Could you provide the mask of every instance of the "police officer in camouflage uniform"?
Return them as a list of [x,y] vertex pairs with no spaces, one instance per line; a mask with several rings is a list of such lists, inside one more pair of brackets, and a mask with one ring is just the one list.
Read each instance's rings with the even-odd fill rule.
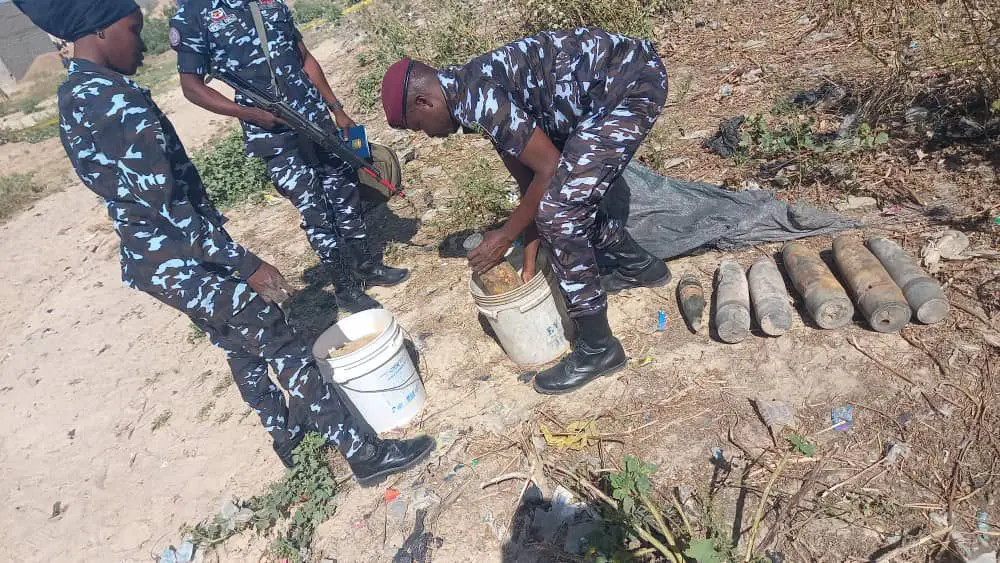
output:
[[[446,137],[462,127],[488,136],[521,188],[522,200],[503,227],[485,234],[484,242],[469,255],[472,268],[481,273],[498,264],[518,235],[526,238],[525,279],[531,279],[539,234],[553,258],[553,268],[577,329],[572,352],[557,365],[538,374],[534,386],[540,393],[565,393],[624,367],[627,358],[618,340],[612,336],[608,323],[606,294],[634,287],[667,285],[671,277],[667,266],[639,246],[626,231],[622,222],[602,214],[598,206],[610,186],[617,180],[662,111],[667,92],[666,70],[651,43],[591,28],[582,28],[566,32],[546,32],[514,42],[464,64],[440,71],[410,59],[401,60],[388,70],[382,84],[382,100],[389,125]],[[595,252],[613,256],[618,269],[601,279]]]
[[[408,278],[408,270],[388,267],[368,248],[358,186],[357,171],[339,158],[316,150],[312,143],[282,124],[274,115],[253,105],[237,93],[234,102],[205,84],[205,76],[213,69],[224,69],[265,90],[278,88],[277,94],[313,122],[332,130],[331,110],[339,128],[345,129],[355,125],[332,91],[317,61],[304,45],[288,7],[282,0],[185,0],[171,22],[169,41],[176,51],[182,89],[188,100],[214,113],[240,118],[248,155],[262,158],[279,192],[297,206],[308,241],[333,275],[339,307],[354,312],[379,306],[363,292],[365,285],[393,286]],[[252,9],[259,10],[265,41],[261,41]]]
[[[171,123],[150,98],[150,93],[125,76],[134,74],[142,61],[142,14],[133,0],[16,0],[16,4],[43,30],[75,43],[75,57],[70,63],[68,77],[58,91],[61,139],[72,165],[85,185],[103,198],[121,242],[120,258],[125,285],[145,292],[188,315],[226,354],[241,396],[256,411],[273,440],[274,448],[285,465],[292,466],[292,451],[307,430],[316,430],[345,456],[361,484],[371,484],[386,475],[410,467],[433,448],[433,440],[426,437],[403,441],[380,441],[367,424],[351,416],[330,384],[324,382],[303,339],[288,325],[278,305],[292,290],[276,269],[233,241],[223,228],[224,218],[213,206]],[[268,365],[274,370],[281,388],[270,381]]]

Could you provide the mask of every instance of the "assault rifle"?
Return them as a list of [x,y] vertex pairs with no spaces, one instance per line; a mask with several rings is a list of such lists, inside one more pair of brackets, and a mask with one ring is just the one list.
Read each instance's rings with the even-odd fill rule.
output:
[[266,110],[282,120],[292,129],[307,138],[320,148],[339,157],[356,169],[370,176],[386,188],[390,196],[398,195],[406,197],[402,190],[384,178],[372,163],[362,158],[352,150],[336,131],[329,131],[307,119],[286,102],[278,99],[273,95],[251,84],[242,78],[230,72],[215,70],[211,75],[222,81],[252,102],[254,106]]

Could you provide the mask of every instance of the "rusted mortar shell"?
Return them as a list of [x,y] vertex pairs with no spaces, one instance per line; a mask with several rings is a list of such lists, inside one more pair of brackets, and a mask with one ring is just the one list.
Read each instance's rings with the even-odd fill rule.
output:
[[879,261],[858,239],[851,235],[841,235],[835,239],[833,245],[835,261],[859,308],[874,331],[886,333],[900,331],[908,322],[912,314],[909,306],[902,292]]
[[848,324],[854,313],[853,305],[844,290],[817,253],[800,243],[790,242],[783,247],[782,254],[785,268],[802,298],[811,317],[821,328],[828,329],[840,328]]
[[749,290],[747,280],[742,267],[737,263],[730,261],[722,261],[718,270],[714,297],[716,304],[714,319],[719,337],[722,341],[729,343],[736,343],[742,341],[749,335],[750,323],[749,300]]
[[792,321],[788,294],[782,277],[775,263],[769,257],[764,257],[755,262],[747,274],[751,298],[755,316],[763,332],[771,336],[779,336],[790,330]]
[[923,271],[914,259],[909,257],[901,247],[891,240],[879,236],[867,240],[867,246],[880,262],[901,290],[916,317],[921,323],[930,324],[943,320],[949,313],[950,305],[939,283]]
[[706,304],[703,287],[697,277],[692,274],[685,274],[680,278],[677,288],[677,297],[682,315],[689,327],[691,331],[696,333],[701,330],[704,311]]

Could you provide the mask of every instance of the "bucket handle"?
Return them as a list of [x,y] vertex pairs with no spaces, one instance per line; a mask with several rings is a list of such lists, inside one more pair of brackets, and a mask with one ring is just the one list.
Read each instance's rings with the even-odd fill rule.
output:
[[357,393],[368,394],[381,393],[386,392],[397,391],[407,387],[413,384],[415,380],[419,382],[419,374],[415,372],[414,374],[403,383],[391,388],[372,390],[362,390],[353,388],[346,384],[360,378],[355,378],[343,383],[338,384],[338,386],[346,390]]

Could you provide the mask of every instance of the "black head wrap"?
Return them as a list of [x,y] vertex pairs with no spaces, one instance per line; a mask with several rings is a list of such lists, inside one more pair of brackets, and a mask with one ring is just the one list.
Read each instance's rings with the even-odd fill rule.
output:
[[36,25],[47,33],[61,39],[72,42],[105,28],[130,14],[139,8],[134,0],[14,0],[15,5]]

